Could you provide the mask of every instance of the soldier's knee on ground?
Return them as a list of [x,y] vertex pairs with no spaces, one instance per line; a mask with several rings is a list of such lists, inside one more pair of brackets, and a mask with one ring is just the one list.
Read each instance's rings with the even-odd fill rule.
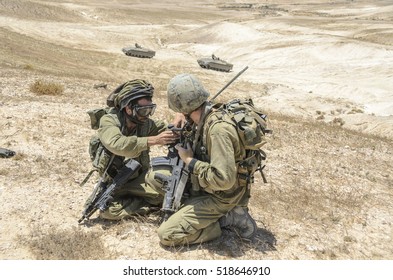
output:
[[120,220],[124,218],[129,213],[125,213],[121,204],[114,202],[116,203],[111,203],[111,205],[104,211],[100,211],[99,216],[100,218],[110,220]]
[[169,238],[170,234],[169,233],[165,227],[160,226],[157,231],[158,236],[161,244],[166,246],[170,246],[174,245],[174,242]]
[[175,219],[170,219],[165,222],[161,224],[157,231],[161,244],[169,246],[177,245],[187,243],[188,237],[196,233],[198,231],[187,222],[188,221]]
[[201,229],[197,229],[195,228],[185,220],[183,220],[177,223],[172,222],[165,222],[161,225],[157,231],[161,244],[165,246],[171,246],[191,244],[198,244],[212,240],[213,240],[221,236],[221,230],[220,226],[218,222],[214,222],[205,228]]

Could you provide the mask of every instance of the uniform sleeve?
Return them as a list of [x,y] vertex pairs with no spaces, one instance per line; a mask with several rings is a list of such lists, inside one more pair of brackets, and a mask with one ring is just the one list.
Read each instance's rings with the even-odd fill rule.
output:
[[210,163],[201,161],[198,160],[195,164],[193,172],[198,178],[199,183],[201,187],[211,191],[220,191],[227,190],[233,187],[236,181],[237,171],[237,167],[235,159],[235,151],[234,147],[239,141],[237,133],[235,129],[232,125],[223,122],[216,124],[210,128],[207,143],[208,150],[210,158]]
[[147,140],[147,136],[153,135],[157,135],[161,131],[165,129],[165,125],[162,121],[156,122],[151,121],[150,129],[146,136],[139,137],[135,135],[131,136],[126,136],[122,134],[120,128],[120,124],[117,118],[110,114],[108,114],[103,116],[100,120],[100,127],[98,131],[98,135],[103,145],[111,152],[117,155],[126,157],[127,158],[134,158],[139,156],[143,151],[148,150]]

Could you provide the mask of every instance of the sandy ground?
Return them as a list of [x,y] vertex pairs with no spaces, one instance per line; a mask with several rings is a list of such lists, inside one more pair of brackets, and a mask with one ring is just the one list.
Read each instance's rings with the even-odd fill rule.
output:
[[[36,244],[49,241],[64,249],[64,240],[56,236],[97,233],[109,253],[95,258],[130,259],[218,259],[225,258],[262,259],[393,259],[392,198],[393,78],[393,6],[391,1],[303,1],[261,1],[257,2],[185,1],[131,1],[48,1],[0,0],[0,89],[0,123],[1,131],[0,146],[17,151],[17,158],[0,160],[0,259],[93,258],[88,255],[56,254]],[[276,134],[267,148],[270,153],[268,172],[271,190],[258,189],[250,208],[260,228],[259,243],[237,245],[227,244],[221,239],[209,245],[168,251],[160,247],[155,233],[156,219],[109,224],[103,223],[90,227],[79,227],[77,223],[83,202],[90,192],[94,182],[83,188],[77,186],[91,168],[86,146],[92,133],[86,111],[104,105],[107,94],[120,83],[132,78],[146,78],[156,86],[156,103],[161,107],[155,117],[171,119],[165,100],[166,84],[171,77],[184,71],[198,75],[213,94],[245,66],[250,68],[220,98],[224,100],[234,97],[252,97],[256,103],[278,118],[272,120]],[[338,196],[323,198],[328,207],[322,216],[308,204],[315,213],[287,214],[288,207],[306,207],[293,201],[277,199],[291,192],[294,185],[307,186],[311,181],[316,187],[327,188]],[[37,96],[29,91],[29,85],[39,79],[58,82],[66,86],[62,96]],[[233,72],[227,73],[201,69],[195,59],[213,54],[234,64]],[[153,59],[128,58],[121,51],[121,47],[132,46],[135,42],[157,51]],[[279,206],[259,206],[259,196],[267,205],[274,202],[263,200],[265,191]],[[109,84],[107,89],[94,89],[93,85],[102,82]],[[338,129],[337,135],[329,135],[329,123]],[[327,165],[337,173],[325,179]],[[163,147],[152,150],[154,154],[166,153]],[[336,205],[330,201],[347,197]],[[256,186],[263,185],[257,176]]]

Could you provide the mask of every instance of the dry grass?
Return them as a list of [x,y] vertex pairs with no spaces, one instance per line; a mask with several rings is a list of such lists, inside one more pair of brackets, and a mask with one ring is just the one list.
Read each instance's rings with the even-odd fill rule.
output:
[[[393,149],[392,141],[381,137],[368,135],[344,129],[340,126],[318,122],[308,122],[286,116],[272,114],[271,117],[275,132],[269,146],[267,167],[269,184],[255,190],[252,200],[253,210],[257,213],[262,213],[262,219],[269,225],[276,225],[272,232],[281,231],[276,227],[280,225],[288,228],[288,239],[304,233],[304,228],[308,228],[309,233],[315,231],[315,241],[309,240],[309,244],[300,243],[299,247],[314,248],[319,259],[335,259],[351,253],[351,248],[356,247],[357,239],[351,229],[359,226],[367,227],[368,214],[366,210],[378,205],[383,208],[389,207],[392,194],[386,187],[391,186],[393,181],[392,162],[382,155]],[[301,225],[302,230],[298,230],[295,225]],[[296,228],[290,229],[289,225],[294,225]],[[314,230],[322,226],[322,230]]]
[[[0,40],[0,66],[6,68],[17,68],[47,74],[58,76],[81,77],[81,78],[100,79],[104,81],[111,81],[116,80],[119,75],[123,78],[127,74],[122,74],[121,70],[127,69],[127,64],[128,60],[125,60],[123,56],[100,52],[89,50],[78,50],[49,42],[22,35],[0,27],[0,35],[4,40]],[[113,71],[109,72],[104,69],[107,65],[111,65]],[[29,52],[26,51],[26,46],[29,46]]]
[[64,91],[64,86],[58,83],[52,82],[47,82],[42,80],[38,80],[31,84],[30,87],[30,91],[37,94],[38,95],[54,95],[54,96],[62,94]]
[[[23,122],[23,117],[18,115],[9,119],[10,134],[7,146],[13,148],[15,135],[21,137],[21,141],[39,148],[54,144],[43,153],[30,148],[17,152],[3,175],[9,177],[13,182],[12,190],[19,194],[14,205],[24,205],[20,200],[27,196],[38,198],[34,200],[23,200],[29,209],[39,209],[38,214],[47,219],[44,225],[50,228],[32,228],[21,243],[32,252],[32,259],[244,259],[308,259],[378,258],[379,255],[366,254],[362,257],[353,253],[362,241],[352,230],[360,225],[367,229],[370,220],[368,211],[377,204],[383,209],[388,209],[390,196],[387,187],[393,185],[391,154],[393,147],[391,140],[347,130],[337,124],[304,120],[267,111],[273,133],[265,147],[268,157],[266,171],[268,184],[263,184],[258,174],[252,189],[250,210],[259,227],[257,237],[251,242],[242,241],[233,231],[225,231],[222,237],[209,243],[172,248],[160,248],[156,231],[159,219],[157,215],[114,223],[96,222],[90,227],[75,227],[65,230],[55,230],[55,225],[64,221],[68,225],[76,225],[84,201],[91,191],[88,186],[81,188],[77,186],[91,168],[87,150],[88,138],[94,133],[89,126],[86,110],[97,106],[96,102],[107,95],[92,88],[93,82],[81,81],[78,86],[72,84],[66,79],[60,79],[60,83],[76,87],[74,95],[65,93],[54,101],[47,97],[52,109],[43,112],[41,107],[28,107],[26,112],[33,118],[32,123],[41,124],[27,128],[17,125]],[[157,96],[156,101],[161,109],[155,118],[166,118],[169,113],[166,107],[164,96]],[[25,96],[13,96],[15,104],[23,104]],[[285,248],[289,244],[299,249],[295,252],[289,251]],[[43,134],[42,127],[56,127]],[[34,103],[45,96],[32,96]],[[66,127],[62,119],[64,115],[68,116]],[[59,211],[48,211],[43,205]],[[158,83],[157,88],[164,87],[164,83]],[[17,174],[31,174],[28,178]],[[164,146],[158,153],[165,152]],[[84,115],[86,121],[80,122]],[[233,87],[241,86],[241,82]],[[88,183],[93,185],[93,179]]]
[[100,234],[96,232],[87,232],[75,227],[69,230],[63,230],[55,229],[52,227],[45,229],[37,225],[32,227],[28,236],[19,236],[19,241],[27,246],[33,254],[37,260],[92,260],[99,259],[103,260],[112,258],[111,254],[109,249],[105,247]]

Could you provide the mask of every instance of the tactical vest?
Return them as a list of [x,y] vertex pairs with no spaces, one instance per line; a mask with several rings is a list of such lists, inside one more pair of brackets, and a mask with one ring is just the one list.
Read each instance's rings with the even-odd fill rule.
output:
[[[120,156],[115,155],[105,148],[101,142],[97,134],[94,134],[89,141],[89,153],[93,168],[82,182],[81,185],[85,184],[93,172],[98,172],[100,176],[106,175],[108,180],[112,179],[124,165],[125,158]],[[115,120],[120,130],[122,130],[122,125],[120,121],[121,115],[116,108],[109,107],[107,108],[96,109],[86,112],[90,115],[91,127],[92,129],[97,130],[99,126],[100,119],[105,115],[111,115]],[[142,165],[139,172],[132,176],[136,178],[140,172],[146,171],[149,167],[150,160],[149,153],[149,149],[141,153],[138,158],[134,158]],[[142,126],[138,125],[135,135],[142,137],[148,136],[151,122],[148,122]]]

